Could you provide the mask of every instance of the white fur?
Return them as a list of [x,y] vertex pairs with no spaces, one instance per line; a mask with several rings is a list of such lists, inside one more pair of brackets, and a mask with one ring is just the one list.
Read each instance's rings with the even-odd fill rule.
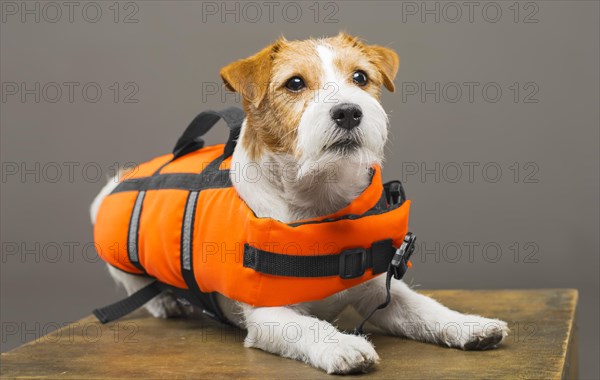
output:
[[90,215],[92,224],[95,224],[96,218],[101,204],[104,198],[114,190],[117,186],[119,182],[118,179],[118,175],[109,180],[107,184],[102,188],[100,192],[95,198],[90,207]]
[[[355,166],[357,173],[363,172],[373,164],[381,164],[383,159],[383,150],[387,137],[388,118],[384,110],[378,101],[369,94],[356,86],[348,83],[336,69],[333,63],[334,54],[332,47],[325,45],[318,45],[317,49],[323,68],[323,76],[321,89],[316,92],[314,99],[306,109],[298,127],[298,135],[297,150],[302,153],[298,161],[302,168],[301,173],[309,173],[311,166],[322,166],[344,160],[339,166]],[[341,103],[353,103],[361,107],[363,115],[360,125],[352,132],[359,136],[362,143],[361,147],[348,157],[340,157],[337,153],[323,152],[322,147],[330,145],[337,139],[342,138],[343,134],[330,117],[330,109]]]
[[[369,166],[383,161],[383,149],[387,136],[387,116],[378,101],[360,89],[345,82],[333,65],[334,50],[323,44],[317,48],[323,67],[324,83],[336,85],[335,102],[316,101],[307,107],[298,127],[297,149],[299,157],[269,154],[263,156],[259,162],[252,162],[241,143],[236,149],[232,158],[231,179],[240,196],[258,216],[274,218],[285,222],[328,214],[338,210],[352,201],[369,183]],[[329,373],[348,373],[366,371],[380,359],[373,346],[365,337],[343,333],[330,323],[348,304],[353,307],[364,317],[385,299],[385,277],[381,276],[368,282],[319,301],[284,307],[255,308],[221,296],[219,302],[226,316],[248,332],[244,345],[308,363]],[[496,346],[507,335],[508,329],[505,322],[473,315],[465,315],[449,309],[432,299],[413,291],[401,281],[392,281],[392,301],[388,307],[375,313],[370,322],[394,335],[465,349],[483,349]],[[339,102],[349,102],[359,104],[363,111],[363,119],[357,130],[361,138],[361,148],[347,155],[324,152],[322,148],[336,139],[337,133],[328,111]],[[171,294],[163,294],[145,306],[156,318],[182,314],[182,309]],[[109,268],[110,274],[131,294],[148,283],[148,279]],[[91,206],[91,215],[94,222],[101,200],[117,186],[114,180],[104,187]],[[332,93],[325,87],[317,95],[319,100]],[[246,174],[249,169],[259,173],[250,180]],[[248,127],[244,122],[241,138]]]

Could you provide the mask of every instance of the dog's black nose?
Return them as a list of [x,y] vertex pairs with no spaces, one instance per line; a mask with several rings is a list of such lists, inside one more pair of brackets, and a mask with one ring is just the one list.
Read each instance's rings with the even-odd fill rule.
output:
[[356,104],[348,103],[345,103],[334,106],[330,111],[330,114],[332,118],[338,126],[345,129],[350,130],[354,128],[360,124],[362,117],[362,112],[361,108]]

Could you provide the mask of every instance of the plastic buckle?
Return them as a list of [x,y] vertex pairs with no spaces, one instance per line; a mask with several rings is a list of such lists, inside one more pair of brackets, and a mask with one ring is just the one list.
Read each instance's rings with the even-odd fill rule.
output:
[[408,269],[408,262],[410,258],[413,253],[415,248],[414,244],[416,240],[416,236],[412,232],[407,232],[400,247],[396,251],[394,255],[390,264],[391,268],[393,272],[394,278],[400,280],[404,275]]
[[399,203],[400,201],[400,197],[401,193],[400,188],[400,183],[398,182],[392,182],[390,185],[389,189],[390,195],[390,203],[391,205],[395,205]]
[[[339,276],[343,279],[349,279],[358,277],[362,276],[365,272],[367,264],[367,250],[363,248],[346,249],[340,253],[339,262]],[[359,254],[358,258],[355,257]],[[349,264],[350,268],[347,267]]]

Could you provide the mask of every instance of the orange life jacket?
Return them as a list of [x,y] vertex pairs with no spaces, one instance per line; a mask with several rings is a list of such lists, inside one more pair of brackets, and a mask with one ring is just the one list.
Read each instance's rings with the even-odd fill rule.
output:
[[[398,251],[407,235],[410,201],[406,200],[400,182],[394,181],[383,185],[380,166],[373,167],[370,185],[348,206],[330,215],[287,223],[268,218],[257,217],[237,193],[231,182],[231,171],[238,170],[237,176],[244,176],[243,168],[231,168],[231,155],[244,116],[241,110],[233,108],[221,112],[205,111],[195,119],[179,141],[173,154],[164,155],[141,164],[124,176],[112,193],[105,197],[98,211],[94,231],[94,238],[99,255],[112,266],[130,273],[150,276],[171,288],[193,293],[197,299],[202,294],[218,293],[253,306],[280,306],[321,299],[369,280],[387,271],[396,254],[396,277],[401,277],[407,266],[410,252],[399,252],[406,257],[398,257]],[[204,147],[200,137],[222,117],[227,121],[232,130],[227,144]]]

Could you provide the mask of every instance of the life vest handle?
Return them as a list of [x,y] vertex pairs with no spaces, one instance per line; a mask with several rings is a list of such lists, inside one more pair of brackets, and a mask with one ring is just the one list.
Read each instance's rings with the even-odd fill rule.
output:
[[242,109],[235,107],[230,107],[220,111],[215,111],[211,110],[202,112],[195,117],[178,140],[173,150],[174,159],[201,148],[204,146],[204,140],[201,138],[222,118],[228,125],[230,132],[228,140],[225,146],[224,157],[228,157],[232,154],[239,136],[242,124],[245,117],[245,113]]

